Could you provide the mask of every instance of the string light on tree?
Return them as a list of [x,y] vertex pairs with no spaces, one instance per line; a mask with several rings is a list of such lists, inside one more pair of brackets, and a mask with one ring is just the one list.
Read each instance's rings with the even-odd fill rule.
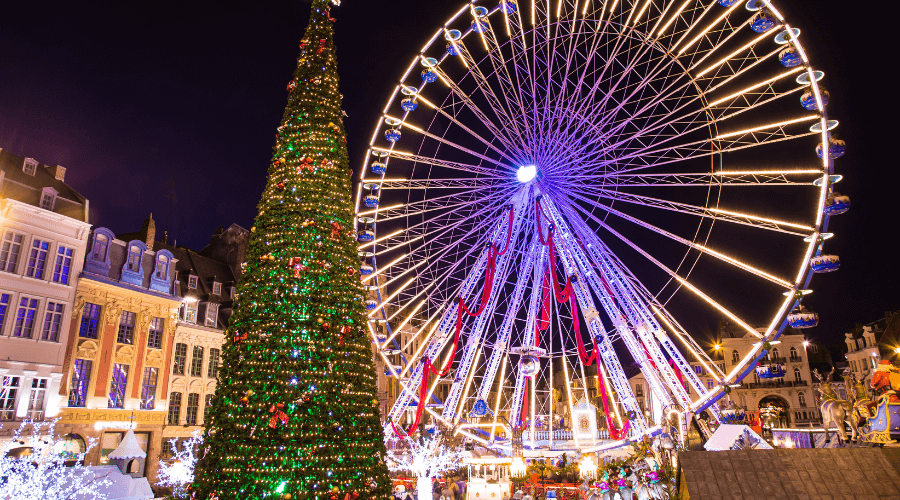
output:
[[182,442],[179,450],[176,439],[169,440],[167,444],[170,448],[172,457],[167,460],[159,460],[157,485],[173,490],[172,496],[178,499],[185,499],[189,497],[188,486],[194,481],[194,471],[197,460],[196,452],[202,444],[203,440],[199,432],[195,432],[192,437]]
[[432,486],[432,479],[440,476],[445,473],[457,470],[461,467],[465,453],[445,445],[443,435],[438,431],[433,436],[416,438],[392,436],[388,438],[394,445],[387,455],[387,462],[390,469],[395,472],[408,471],[415,475],[417,479],[417,494],[419,499],[426,499],[431,498]]
[[359,263],[355,241],[350,179],[333,38],[333,18],[328,0],[313,0],[309,24],[300,45],[297,67],[287,86],[288,103],[277,133],[267,181],[251,233],[244,276],[238,286],[228,337],[234,339],[223,347],[223,366],[207,419],[208,425],[192,491],[196,498],[306,500],[340,500],[388,498],[390,487],[376,396],[376,379],[366,327],[363,289],[355,270]]

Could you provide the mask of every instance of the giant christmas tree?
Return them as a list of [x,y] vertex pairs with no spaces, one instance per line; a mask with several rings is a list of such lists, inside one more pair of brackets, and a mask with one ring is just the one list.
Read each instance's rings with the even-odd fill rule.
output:
[[297,68],[288,86],[289,96],[250,241],[245,274],[239,286],[216,393],[208,412],[204,454],[198,464],[193,492],[197,498],[242,499],[354,499],[387,498],[391,489],[385,464],[383,437],[378,412],[372,355],[367,335],[352,218],[351,188],[332,29],[328,0],[313,0],[310,21],[300,49]]

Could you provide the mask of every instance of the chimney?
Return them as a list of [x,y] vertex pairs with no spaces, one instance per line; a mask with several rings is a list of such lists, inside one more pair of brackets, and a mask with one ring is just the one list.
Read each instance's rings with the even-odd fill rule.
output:
[[155,239],[155,222],[152,218],[152,214],[151,212],[149,218],[145,220],[141,228],[140,236],[147,246],[148,250],[153,250]]
[[58,180],[64,182],[65,178],[66,168],[59,165],[55,166],[49,167],[50,173]]

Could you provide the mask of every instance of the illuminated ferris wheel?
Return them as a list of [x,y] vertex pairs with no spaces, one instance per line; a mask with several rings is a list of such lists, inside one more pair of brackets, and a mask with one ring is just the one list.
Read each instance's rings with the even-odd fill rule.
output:
[[[521,428],[537,447],[537,430],[561,403],[575,416],[577,402],[589,399],[587,377],[596,374],[612,443],[598,443],[597,436],[574,436],[578,449],[597,450],[658,430],[662,417],[644,414],[628,382],[625,369],[636,366],[663,407],[685,417],[708,409],[718,418],[717,400],[756,366],[786,326],[814,327],[818,316],[799,306],[813,273],[837,270],[839,258],[822,253],[829,217],[847,210],[850,200],[834,191],[833,162],[846,148],[831,132],[838,124],[825,115],[829,94],[819,84],[825,75],[812,67],[799,34],[769,1],[706,0],[507,0],[466,4],[435,33],[402,75],[374,132],[357,191],[357,226],[363,283],[378,297],[367,302],[371,335],[403,391],[387,416],[387,432],[403,433],[400,417],[412,413],[462,428],[467,436],[490,446],[506,447],[497,426]],[[759,340],[750,354],[722,369],[692,337],[693,329],[723,317]],[[716,382],[704,385],[690,364],[702,365]],[[451,385],[444,398],[434,394],[439,383]],[[398,332],[411,327],[415,333],[408,341]],[[552,388],[563,386],[565,398],[554,397]],[[396,353],[404,353],[400,365],[388,362]]]

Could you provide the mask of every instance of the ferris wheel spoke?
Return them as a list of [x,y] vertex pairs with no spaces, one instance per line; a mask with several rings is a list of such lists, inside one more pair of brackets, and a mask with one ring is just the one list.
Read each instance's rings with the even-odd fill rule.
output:
[[[501,100],[495,92],[486,75],[482,72],[480,67],[473,57],[463,39],[461,39],[454,42],[465,65],[494,114],[499,121],[507,136],[514,140],[519,139],[518,144],[524,144],[525,140],[520,129],[520,123],[516,114],[508,101]],[[494,73],[501,84],[503,91],[502,79],[501,75]],[[484,49],[489,50],[486,41]],[[489,53],[489,59],[493,60]],[[482,37],[483,43],[486,38]]]
[[[599,189],[594,194],[603,198],[649,207],[672,211],[703,218],[711,219],[735,223],[766,230],[786,233],[801,237],[805,237],[814,232],[815,228],[805,225],[711,207],[704,207],[628,193],[615,192]],[[607,212],[609,207],[597,201],[577,193],[572,193],[571,196],[584,203]],[[800,230],[805,232],[796,232]]]
[[[650,261],[667,274],[693,293],[743,328],[749,333],[759,339],[763,336],[735,314],[720,304],[687,280],[679,275],[647,252],[617,231],[612,228],[602,220],[598,218],[591,218],[598,224]],[[574,204],[577,210],[578,204]],[[589,213],[585,215],[592,217]]]
[[[488,186],[469,190],[464,192],[456,192],[442,196],[419,201],[385,207],[377,211],[378,215],[377,222],[382,222],[401,218],[421,215],[431,212],[439,211],[444,212],[451,212],[456,209],[462,209],[469,206],[476,201],[489,204],[498,199],[508,199],[514,191],[514,188],[509,188],[504,192],[490,192],[496,190],[492,187]],[[377,213],[373,212],[360,212],[360,215],[368,215]],[[475,195],[480,195],[476,199]]]
[[[646,229],[708,255],[737,268],[779,285],[787,289],[791,289],[793,284],[785,280],[747,264],[721,252],[712,249],[704,245],[679,236],[671,232],[667,231],[645,221],[627,214],[610,206],[597,203],[594,203],[595,206],[601,206],[605,211]],[[600,219],[592,215],[588,215],[595,221]]]
[[370,182],[381,182],[380,190],[392,190],[401,189],[405,190],[436,189],[459,189],[470,190],[484,187],[491,188],[506,180],[502,177],[480,177],[476,178],[452,178],[430,179],[396,179],[390,178],[374,180]]
[[[474,165],[444,160],[391,149],[373,147],[373,150],[384,152],[391,158],[448,168],[481,175],[489,178],[497,176],[497,169]],[[496,165],[512,172],[514,169],[509,166],[492,159],[488,159],[489,163]]]
[[446,112],[442,107],[438,106],[420,94],[417,95],[417,100],[437,112],[457,126],[462,129],[474,138],[486,146],[511,163],[515,163],[515,160],[511,157],[503,150],[494,145],[491,141],[489,141],[461,122],[454,116]]
[[438,77],[451,91],[451,93],[463,103],[493,135],[500,143],[510,151],[517,151],[513,136],[509,132],[508,128],[502,124],[499,126],[492,121],[479,107],[466,92],[465,92],[439,67],[435,66],[433,69]]
[[571,180],[578,180],[580,185],[583,182],[591,182],[588,187],[596,183],[597,177],[606,179],[612,185],[623,187],[655,187],[659,186],[676,187],[707,187],[711,185],[730,186],[752,186],[759,187],[782,186],[813,186],[813,180],[807,181],[798,181],[792,177],[799,176],[811,176],[821,177],[821,170],[815,169],[783,169],[779,170],[724,171],[700,173],[653,173],[623,174],[616,172],[586,176],[581,179],[572,176]]

